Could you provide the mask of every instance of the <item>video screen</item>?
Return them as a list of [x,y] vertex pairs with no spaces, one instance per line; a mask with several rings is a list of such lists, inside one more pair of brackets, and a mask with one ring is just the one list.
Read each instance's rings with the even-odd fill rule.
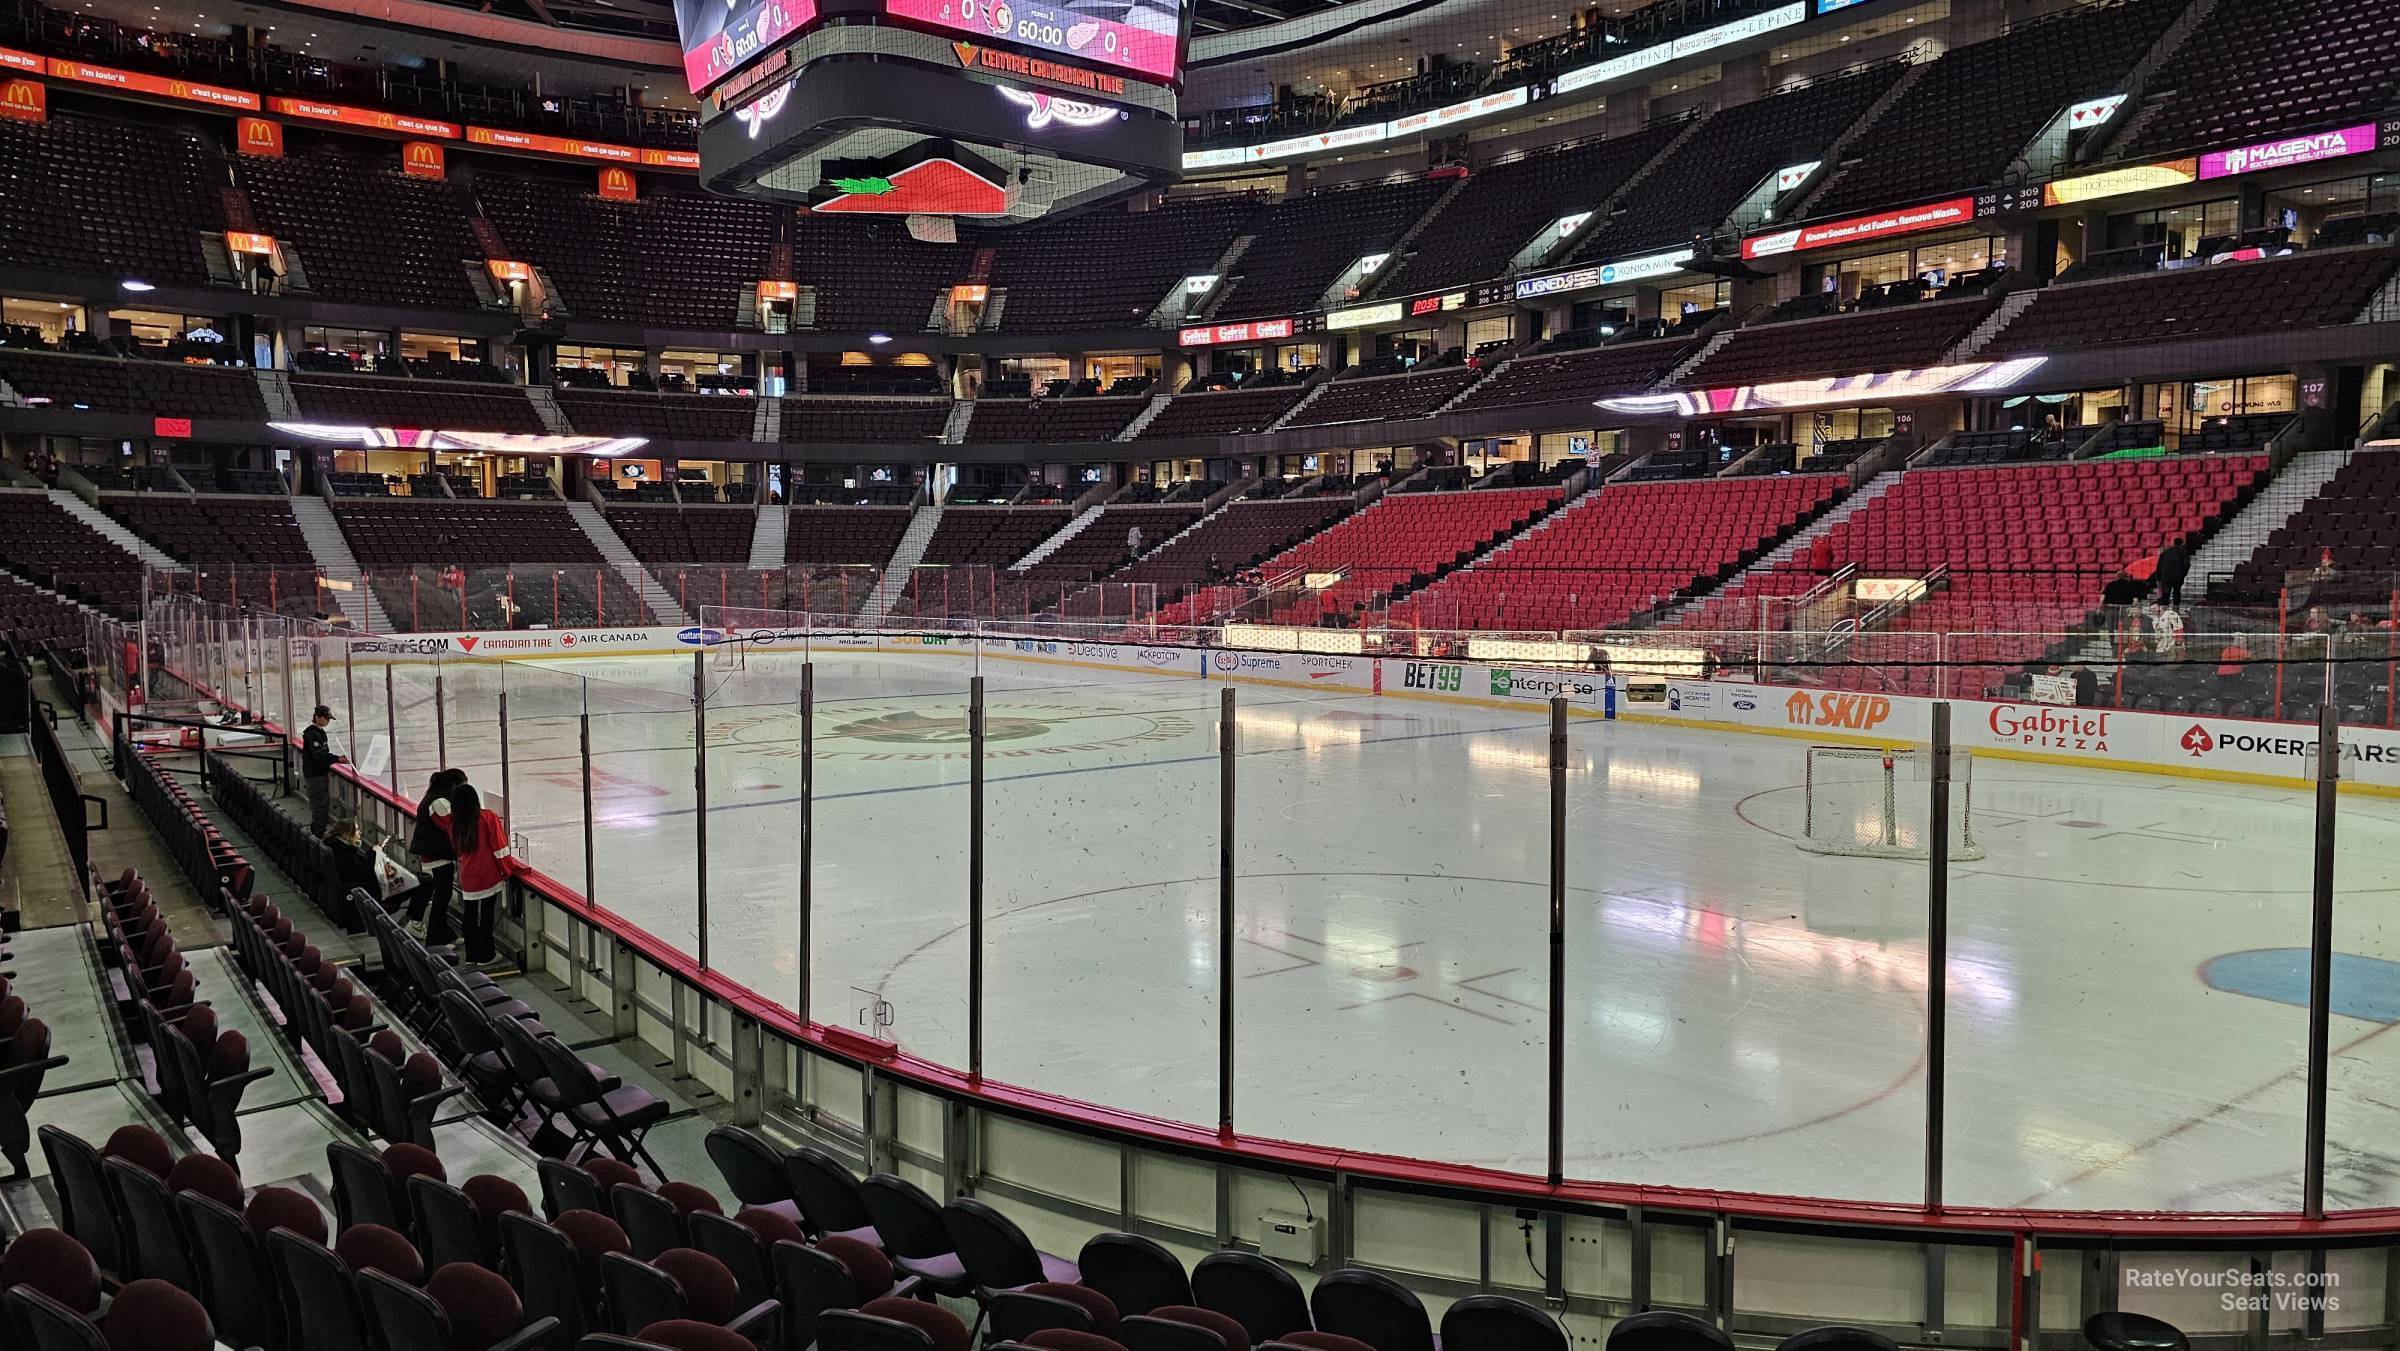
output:
[[676,0],[674,5],[689,86],[696,95],[724,81],[777,43],[815,21],[816,0]]
[[1181,0],[1048,0],[1044,3],[1024,3],[1019,0],[887,0],[887,12],[892,16],[990,40],[1001,41],[1127,74],[1172,83],[1179,80],[1185,17]]

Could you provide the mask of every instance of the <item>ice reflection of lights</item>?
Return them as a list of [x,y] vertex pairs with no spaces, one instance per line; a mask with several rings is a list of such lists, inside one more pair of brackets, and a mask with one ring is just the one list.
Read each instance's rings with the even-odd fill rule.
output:
[[1596,1020],[1600,1029],[1618,1036],[1629,1045],[1652,1046],[1666,1038],[1670,1030],[1666,1014],[1616,1005],[1602,1007]]
[[2028,1157],[2039,1158],[2062,1167],[2062,1173],[2078,1167],[2088,1169],[2112,1167],[2124,1163],[2137,1147],[2125,1138],[2096,1131],[2090,1122],[2067,1118],[2035,1105],[2025,1108],[2026,1121],[2018,1135]]
[[1303,714],[1236,706],[1236,726],[1246,733],[1261,733],[1295,741],[1310,748],[1363,745],[1367,739],[1364,727],[1353,723],[1330,722]]
[[1632,763],[1612,758],[1607,769],[1607,784],[1610,790],[1650,793],[1680,801],[1698,800],[1702,787],[1699,775],[1691,770],[1664,765]]
[[[1600,902],[1601,921],[1611,937],[1666,939],[1652,946],[1735,947],[1749,967],[1795,974],[1819,983],[1830,973],[1853,987],[1880,987],[1921,995],[1927,988],[1922,940],[1884,943],[1815,933],[1796,925],[1742,920],[1712,908],[1605,893]],[[2006,967],[1963,954],[1954,946],[1949,964],[1951,995],[1986,1011],[2003,1012],[2015,1007],[2018,996]]]
[[1478,767],[1504,770],[1546,778],[1549,770],[1548,747],[1513,741],[1489,741],[1478,739],[1467,745],[1467,758]]

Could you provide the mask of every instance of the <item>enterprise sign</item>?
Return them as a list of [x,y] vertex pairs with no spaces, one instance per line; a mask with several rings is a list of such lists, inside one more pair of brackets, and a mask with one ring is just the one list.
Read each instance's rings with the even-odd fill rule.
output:
[[1673,273],[1693,258],[1695,252],[1689,247],[1679,250],[1521,279],[1515,283],[1515,299],[1522,301],[1563,293],[1648,279]]

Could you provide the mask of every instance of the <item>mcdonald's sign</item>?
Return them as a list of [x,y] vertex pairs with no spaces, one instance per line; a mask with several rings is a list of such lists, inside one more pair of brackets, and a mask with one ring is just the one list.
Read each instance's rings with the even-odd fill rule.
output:
[[495,281],[503,284],[532,281],[533,276],[531,265],[522,261],[491,259],[487,261],[487,269]]
[[46,86],[36,81],[20,79],[11,79],[0,83],[0,117],[18,121],[39,122],[46,121]]
[[604,199],[616,201],[631,202],[638,200],[637,184],[633,174],[625,168],[610,166],[598,170],[598,195]]
[[263,108],[260,96],[252,92],[123,70],[64,58],[50,58],[47,73],[54,79],[114,88],[130,93],[188,103],[256,112]]
[[282,157],[284,153],[284,141],[282,124],[271,119],[252,117],[239,118],[237,144],[240,153],[265,157]]
[[757,284],[758,299],[762,303],[780,302],[788,304],[797,300],[797,284],[791,281],[773,280],[760,280]]
[[439,180],[446,179],[446,154],[443,146],[430,141],[412,140],[404,143],[402,149],[402,166],[404,173],[410,176]]
[[229,253],[271,256],[276,253],[277,244],[274,237],[263,233],[236,231],[228,231],[225,236]]
[[459,139],[463,131],[458,125],[442,121],[298,98],[278,96],[268,100],[268,108],[279,115],[333,123],[366,130],[396,133],[445,140]]

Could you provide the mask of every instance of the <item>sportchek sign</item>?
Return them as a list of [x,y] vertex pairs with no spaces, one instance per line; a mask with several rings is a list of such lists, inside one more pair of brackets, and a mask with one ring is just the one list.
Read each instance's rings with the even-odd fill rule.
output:
[[1805,225],[1744,238],[1741,255],[1746,259],[1777,256],[1967,224],[1977,217],[1976,200],[1969,195],[1921,205]]

